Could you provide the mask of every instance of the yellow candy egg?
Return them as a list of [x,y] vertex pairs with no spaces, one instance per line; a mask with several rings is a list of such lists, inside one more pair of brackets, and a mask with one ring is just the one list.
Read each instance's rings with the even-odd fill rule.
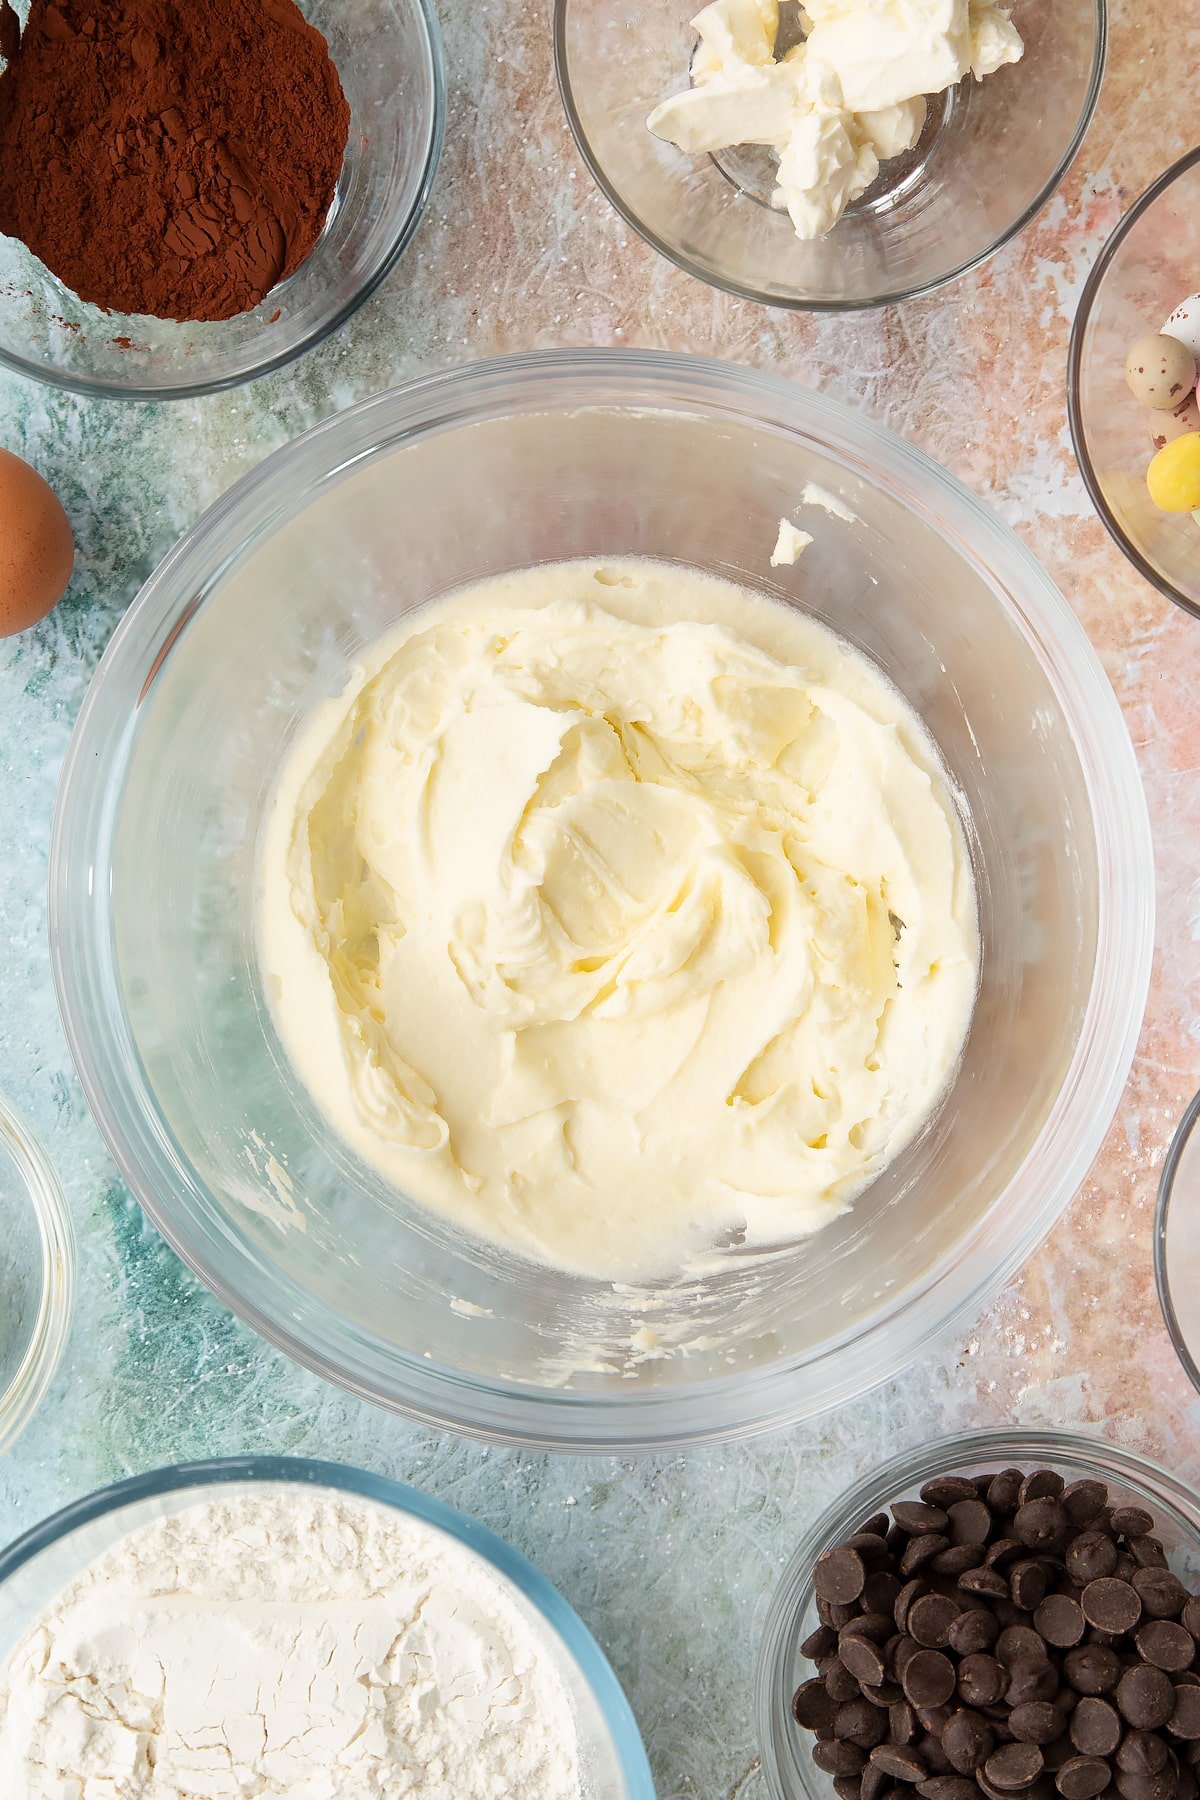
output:
[[1190,512],[1200,509],[1200,431],[1192,431],[1169,442],[1154,456],[1147,473],[1147,482],[1151,498],[1159,509],[1170,512]]

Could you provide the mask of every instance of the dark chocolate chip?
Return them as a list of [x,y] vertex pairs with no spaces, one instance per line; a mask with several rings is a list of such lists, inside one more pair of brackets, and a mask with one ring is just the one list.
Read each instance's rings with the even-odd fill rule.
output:
[[954,1769],[961,1775],[973,1775],[988,1758],[995,1746],[995,1735],[990,1725],[979,1713],[967,1708],[960,1708],[951,1715],[942,1734],[943,1747]]
[[858,1598],[862,1593],[866,1578],[864,1563],[857,1551],[843,1545],[824,1552],[815,1565],[813,1577],[815,1590],[819,1598],[834,1606],[846,1605]]
[[935,1478],[927,1482],[920,1490],[920,1498],[929,1505],[946,1510],[960,1501],[978,1498],[976,1484],[968,1477],[950,1475]]
[[888,1733],[893,1742],[902,1746],[912,1744],[919,1734],[919,1726],[914,1709],[907,1700],[901,1699],[890,1707],[888,1713]]
[[874,1515],[858,1528],[861,1533],[868,1533],[885,1539],[891,1526],[889,1515],[885,1512],[881,1512]]
[[1066,1485],[1064,1478],[1054,1471],[1042,1468],[1027,1475],[1022,1483],[1018,1498],[1018,1504],[1022,1506],[1033,1500],[1049,1497],[1057,1500],[1062,1496]]
[[1108,1763],[1100,1758],[1077,1756],[1062,1765],[1056,1776],[1056,1785],[1064,1800],[1095,1800],[1109,1784],[1111,1775]]
[[1003,1570],[1009,1568],[1016,1561],[1027,1557],[1028,1548],[1017,1539],[1003,1536],[988,1547],[985,1558],[987,1566]]
[[862,1595],[862,1604],[871,1611],[888,1615],[889,1619],[894,1619],[895,1602],[902,1591],[902,1585],[896,1576],[886,1570],[880,1569],[868,1575]]
[[939,1649],[948,1644],[950,1628],[961,1610],[957,1602],[943,1595],[930,1593],[914,1602],[908,1613],[908,1632],[923,1647]]
[[861,1780],[856,1777],[834,1777],[832,1783],[833,1789],[839,1800],[861,1800]]
[[887,1665],[881,1646],[869,1638],[859,1637],[847,1637],[844,1632],[839,1640],[838,1655],[845,1668],[862,1684],[878,1687],[887,1679]]
[[983,1565],[986,1553],[983,1544],[953,1544],[947,1549],[937,1554],[928,1565],[929,1569],[939,1574],[956,1576]]
[[893,1607],[893,1615],[898,1629],[904,1632],[907,1628],[907,1615],[913,1601],[929,1591],[928,1583],[920,1576],[906,1582],[901,1588]]
[[1037,1661],[1022,1661],[1012,1669],[1006,1699],[1011,1708],[1033,1701],[1051,1700],[1056,1697],[1059,1687],[1059,1677],[1053,1665],[1047,1660]]
[[822,1680],[812,1679],[800,1685],[793,1696],[792,1705],[793,1718],[803,1727],[816,1732],[827,1732],[832,1730],[837,1709]]
[[1123,1800],[1173,1800],[1176,1793],[1177,1778],[1175,1772],[1168,1767],[1153,1776],[1118,1771],[1115,1777],[1116,1790]]
[[1035,1607],[1033,1622],[1035,1629],[1047,1643],[1057,1648],[1068,1649],[1080,1643],[1085,1631],[1085,1620],[1080,1604],[1065,1594],[1050,1594]]
[[1020,1470],[1008,1469],[996,1475],[990,1483],[984,1496],[990,1509],[996,1514],[1005,1515],[1015,1510],[1019,1502],[1019,1496],[1024,1477]]
[[1013,1601],[1022,1611],[1033,1612],[1046,1595],[1049,1581],[1046,1567],[1039,1561],[1025,1560],[1014,1564],[1009,1572],[1010,1592]]
[[917,1785],[916,1792],[925,1800],[978,1800],[978,1789],[974,1781],[962,1776],[953,1774],[932,1776]]
[[941,1533],[929,1533],[921,1536],[913,1536],[905,1546],[898,1567],[900,1575],[906,1579],[910,1577],[942,1551],[949,1547],[949,1539]]
[[1085,1617],[1089,1624],[1107,1633],[1122,1634],[1133,1630],[1141,1616],[1141,1602],[1136,1591],[1129,1583],[1114,1577],[1094,1579],[1084,1587],[1080,1603]]
[[891,1706],[903,1698],[902,1688],[897,1682],[888,1680],[878,1685],[861,1684],[861,1692],[872,1704],[886,1711],[890,1711]]
[[915,1707],[936,1706],[947,1702],[954,1693],[956,1685],[955,1669],[948,1657],[936,1650],[922,1649],[910,1658],[903,1672],[902,1681],[905,1695]]
[[1111,1756],[1123,1736],[1120,1715],[1108,1701],[1092,1697],[1083,1697],[1071,1715],[1069,1731],[1072,1742],[1081,1754],[1089,1756]]
[[991,1656],[983,1653],[973,1653],[964,1657],[959,1667],[957,1681],[959,1695],[967,1705],[977,1707],[995,1705],[1004,1698],[1009,1682],[1008,1672],[1000,1662]]
[[801,1655],[817,1663],[837,1649],[837,1633],[830,1627],[821,1625],[804,1640],[800,1647]]
[[896,1781],[913,1784],[924,1779],[928,1771],[922,1758],[914,1747],[891,1744],[882,1744],[871,1752],[871,1763]]
[[921,1648],[912,1637],[904,1634],[890,1653],[889,1660],[892,1672],[897,1680],[902,1680],[904,1670],[912,1656]]
[[892,1513],[895,1523],[913,1537],[944,1532],[948,1525],[948,1514],[941,1508],[930,1505],[922,1501],[902,1500],[892,1505]]
[[1061,1503],[1053,1497],[1042,1497],[1029,1500],[1019,1508],[1012,1522],[1012,1535],[1027,1547],[1040,1550],[1054,1546],[1061,1541],[1067,1529],[1067,1518]]
[[1200,1742],[1200,1686],[1175,1685],[1175,1702],[1172,1714],[1167,1723],[1167,1729],[1176,1738],[1190,1742]]
[[1118,1553],[1112,1540],[1098,1531],[1080,1533],[1067,1547],[1064,1558],[1067,1571],[1072,1580],[1082,1587],[1095,1580],[1111,1576],[1117,1567]]
[[832,1776],[855,1776],[860,1774],[866,1763],[866,1754],[855,1745],[837,1740],[819,1740],[812,1748],[812,1757],[817,1766]]
[[839,1644],[844,1639],[862,1636],[868,1637],[880,1644],[885,1644],[895,1633],[894,1622],[888,1614],[880,1612],[865,1612],[860,1614],[843,1627],[839,1635]]
[[957,1585],[963,1592],[1000,1600],[1010,1597],[1007,1580],[996,1569],[983,1567],[970,1570],[959,1576]]
[[1029,1702],[1013,1709],[1008,1720],[1009,1727],[1015,1739],[1036,1744],[1040,1746],[1050,1744],[1062,1734],[1063,1718],[1059,1710],[1048,1702]]
[[988,1781],[1003,1793],[1021,1792],[1031,1787],[1043,1771],[1044,1763],[1040,1749],[1034,1744],[1014,1742],[997,1749],[985,1763],[983,1772]]
[[1187,1591],[1180,1580],[1168,1570],[1156,1567],[1140,1568],[1131,1581],[1142,1602],[1143,1614],[1148,1619],[1177,1619],[1184,1609],[1188,1598]]
[[1131,1557],[1139,1569],[1157,1568],[1164,1569],[1167,1565],[1166,1553],[1161,1541],[1151,1536],[1141,1536],[1129,1540],[1128,1549]]
[[918,1741],[916,1747],[928,1767],[930,1774],[946,1774],[954,1772],[951,1764],[944,1751],[939,1737],[927,1731]]
[[977,1497],[956,1502],[949,1508],[949,1529],[952,1542],[957,1545],[978,1545],[986,1543],[993,1526],[993,1517],[986,1503]]
[[1143,1730],[1132,1730],[1126,1734],[1116,1754],[1117,1767],[1128,1773],[1156,1774],[1166,1765],[1168,1758],[1168,1746],[1157,1733]]
[[869,1570],[886,1564],[889,1554],[885,1540],[876,1534],[860,1530],[847,1540],[844,1546],[854,1550],[860,1554]]
[[1108,1505],[1108,1490],[1104,1484],[1094,1480],[1084,1479],[1067,1486],[1059,1497],[1070,1524],[1078,1529],[1090,1524]]
[[1037,1632],[1024,1624],[1004,1629],[997,1641],[995,1654],[998,1660],[1011,1670],[1020,1662],[1040,1662],[1045,1660],[1045,1646]]
[[836,1704],[840,1705],[855,1697],[859,1690],[859,1683],[836,1655],[820,1666],[823,1678],[830,1697]]
[[881,1743],[888,1737],[888,1715],[860,1696],[838,1709],[833,1722],[833,1731],[836,1738],[850,1742],[868,1751]]
[[963,1657],[979,1652],[990,1650],[996,1642],[1000,1631],[1000,1626],[993,1613],[983,1607],[973,1606],[958,1614],[950,1628],[948,1639],[950,1647]]
[[1125,1671],[1115,1691],[1116,1704],[1127,1722],[1136,1729],[1152,1731],[1166,1724],[1172,1716],[1175,1706],[1175,1687],[1167,1673],[1147,1663]]
[[1111,1526],[1119,1535],[1129,1538],[1144,1536],[1152,1532],[1154,1524],[1152,1515],[1137,1507],[1122,1507],[1113,1510],[1110,1518]]
[[1139,1654],[1144,1661],[1161,1670],[1178,1673],[1189,1669],[1196,1652],[1195,1642],[1183,1626],[1165,1619],[1155,1619],[1145,1624],[1137,1631],[1135,1642]]

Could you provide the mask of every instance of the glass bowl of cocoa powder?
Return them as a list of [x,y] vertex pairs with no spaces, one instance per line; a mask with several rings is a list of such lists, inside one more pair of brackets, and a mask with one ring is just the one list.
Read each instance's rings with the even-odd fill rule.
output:
[[99,0],[75,6],[65,28],[48,0],[0,6],[0,218],[0,316],[0,364],[53,385],[104,397],[148,400],[190,396],[239,385],[291,362],[338,329],[389,274],[415,232],[430,194],[443,139],[445,96],[441,35],[429,0],[207,0],[173,37],[154,32],[162,10],[138,0],[114,14]]

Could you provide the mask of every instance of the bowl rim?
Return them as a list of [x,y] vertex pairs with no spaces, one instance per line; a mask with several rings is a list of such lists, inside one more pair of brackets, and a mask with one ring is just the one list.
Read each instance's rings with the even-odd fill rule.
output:
[[1143,579],[1190,616],[1200,619],[1200,603],[1183,594],[1157,569],[1125,533],[1107,501],[1089,451],[1080,393],[1085,335],[1100,288],[1124,240],[1143,214],[1184,174],[1200,164],[1200,147],[1195,147],[1170,165],[1127,209],[1103,245],[1086,279],[1072,323],[1067,358],[1067,415],[1073,451],[1089,498],[1106,531]]
[[36,1320],[22,1359],[8,1384],[0,1394],[0,1458],[10,1450],[39,1407],[58,1368],[70,1332],[76,1285],[76,1251],[74,1234],[62,1184],[35,1132],[5,1098],[0,1094],[0,1154],[10,1161],[30,1202],[37,1227],[41,1265],[41,1284]]
[[414,237],[427,209],[443,150],[446,125],[447,98],[444,48],[439,20],[432,0],[406,0],[421,22],[428,61],[431,100],[429,129],[420,179],[408,211],[399,222],[393,240],[353,293],[327,319],[315,324],[297,343],[245,368],[197,381],[171,381],[155,384],[140,380],[121,382],[66,370],[24,356],[0,344],[0,366],[38,384],[96,399],[145,403],[193,398],[240,388],[292,364],[336,334],[387,279]]
[[651,248],[689,276],[732,296],[778,310],[830,315],[871,311],[927,296],[983,266],[1030,225],[1058,189],[1075,160],[1094,117],[1104,79],[1108,50],[1108,0],[1094,0],[1095,26],[1091,71],[1084,101],[1070,139],[1054,171],[1024,211],[989,246],[930,280],[899,285],[860,300],[818,299],[768,292],[699,266],[681,251],[663,241],[623,198],[592,149],[575,102],[567,45],[568,13],[577,0],[554,0],[553,29],[554,66],[560,99],[578,151],[590,175],[610,205]]
[[287,1483],[349,1494],[392,1509],[442,1531],[475,1554],[522,1594],[570,1657],[596,1702],[626,1784],[626,1800],[654,1800],[655,1792],[644,1743],[627,1696],[601,1646],[583,1620],[548,1577],[503,1538],[465,1514],[409,1484],[349,1465],[315,1459],[270,1455],[246,1455],[201,1460],[167,1466],[100,1488],[62,1507],[0,1549],[0,1588],[30,1561],[83,1526],[145,1500],[238,1483],[262,1484]]
[[[976,1315],[1049,1232],[1091,1167],[1124,1089],[1145,1006],[1153,943],[1153,857],[1146,801],[1128,731],[1102,665],[1065,599],[1028,548],[981,499],[926,454],[842,403],[755,369],[673,352],[593,349],[528,352],[431,374],[360,402],[283,447],[242,478],[168,552],[122,619],[89,686],[64,759],[50,840],[51,964],[64,1028],[88,1103],[127,1184],[169,1244],[217,1298],[284,1353],[341,1387],[429,1425],[489,1441],[578,1453],[640,1452],[737,1439],[810,1417],[875,1386]],[[894,493],[976,569],[1027,641],[1069,723],[1092,804],[1099,862],[1097,948],[1090,991],[1069,1068],[1038,1140],[1008,1186],[1008,1214],[1019,1214],[1002,1254],[980,1242],[1000,1202],[931,1268],[924,1283],[851,1340],[837,1339],[814,1355],[759,1368],[752,1386],[741,1375],[638,1395],[575,1393],[472,1375],[392,1351],[380,1363],[352,1329],[341,1328],[331,1351],[328,1321],[288,1309],[245,1258],[232,1279],[176,1199],[180,1167],[155,1118],[104,985],[106,942],[96,919],[106,882],[96,881],[119,793],[114,778],[129,750],[139,694],[232,552],[213,547],[235,527],[239,554],[355,461],[475,419],[596,405],[628,411],[693,411],[795,436]],[[318,469],[306,487],[296,465]]]
[[1160,1306],[1173,1347],[1193,1387],[1200,1393],[1200,1369],[1180,1325],[1171,1291],[1167,1253],[1167,1236],[1169,1217],[1179,1166],[1200,1116],[1200,1091],[1188,1103],[1170,1142],[1159,1179],[1153,1237],[1153,1259],[1155,1279]]
[[843,1536],[856,1513],[878,1510],[932,1475],[976,1462],[1072,1463],[1084,1474],[1152,1489],[1159,1505],[1176,1513],[1195,1535],[1200,1550],[1200,1494],[1156,1460],[1112,1442],[1097,1431],[1013,1426],[950,1434],[919,1443],[888,1458],[842,1489],[818,1515],[786,1562],[764,1611],[754,1681],[754,1708],[757,1739],[771,1800],[818,1800],[816,1789],[796,1785],[779,1762],[777,1740],[793,1728],[781,1691],[789,1634],[796,1621],[818,1554]]

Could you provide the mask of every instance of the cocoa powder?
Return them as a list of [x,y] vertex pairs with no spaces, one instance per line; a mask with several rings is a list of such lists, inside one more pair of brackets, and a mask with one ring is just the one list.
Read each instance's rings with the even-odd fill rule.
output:
[[7,0],[0,0],[0,54],[9,60],[0,80],[0,232],[20,238],[75,295],[108,310],[176,319],[221,320],[249,310],[304,260],[321,234],[344,158],[350,115],[326,42],[290,0],[33,0],[23,32]]

